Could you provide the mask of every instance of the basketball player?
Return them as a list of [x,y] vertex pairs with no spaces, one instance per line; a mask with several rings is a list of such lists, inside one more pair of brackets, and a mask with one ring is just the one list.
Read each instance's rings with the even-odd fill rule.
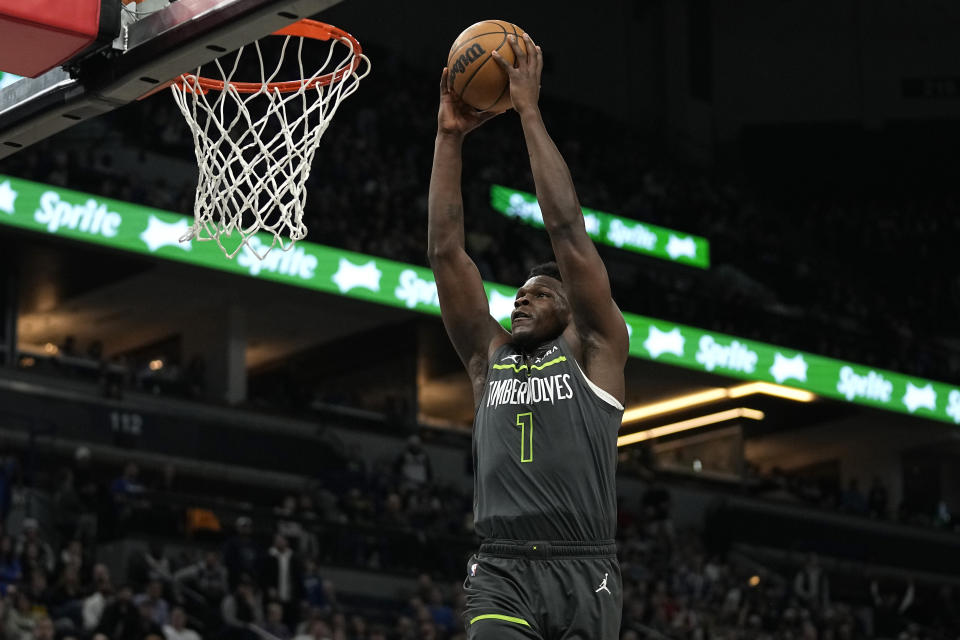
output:
[[428,255],[436,279],[444,324],[472,382],[476,409],[473,440],[475,475],[475,527],[483,542],[467,566],[465,626],[472,640],[616,640],[622,609],[621,578],[614,547],[616,512],[615,473],[617,435],[622,416],[628,336],[623,317],[612,299],[607,272],[588,234],[567,165],[545,129],[538,107],[542,53],[526,35],[526,56],[512,39],[518,62],[515,68],[496,57],[509,76],[511,100],[520,118],[544,221],[557,261],[534,269],[515,295],[511,332],[505,331],[490,314],[479,271],[465,251],[461,176],[461,147],[465,134],[497,114],[473,112],[450,91],[447,68],[443,70],[436,142],[429,197]]

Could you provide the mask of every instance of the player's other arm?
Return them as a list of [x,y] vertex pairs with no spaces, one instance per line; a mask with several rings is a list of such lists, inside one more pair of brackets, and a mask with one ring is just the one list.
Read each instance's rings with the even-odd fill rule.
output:
[[584,363],[593,381],[622,401],[624,393],[623,366],[627,358],[628,336],[622,315],[613,300],[607,271],[585,227],[584,219],[569,170],[562,156],[546,130],[538,105],[540,82],[543,63],[541,49],[525,34],[525,53],[512,37],[510,43],[517,57],[517,67],[510,66],[494,51],[494,56],[510,77],[510,89],[514,107],[520,116],[542,215],[561,272],[577,330],[583,340]]
[[428,200],[428,258],[436,280],[443,321],[451,341],[467,370],[474,388],[475,402],[482,396],[483,379],[491,352],[505,342],[509,336],[490,314],[488,302],[479,271],[465,250],[463,208],[461,188],[462,145],[465,134],[496,114],[478,114],[461,103],[449,89],[447,69],[443,70],[441,81],[441,101],[438,119],[438,127]]

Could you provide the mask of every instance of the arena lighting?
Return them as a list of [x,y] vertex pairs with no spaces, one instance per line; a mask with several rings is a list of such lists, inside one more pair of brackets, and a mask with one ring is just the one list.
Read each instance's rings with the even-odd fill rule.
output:
[[758,393],[801,402],[809,402],[814,400],[817,396],[811,392],[775,384],[763,382],[752,382],[728,388],[714,388],[677,397],[663,401],[634,407],[626,410],[621,423],[625,424],[690,407],[701,405],[729,398],[740,398]]
[[765,416],[762,411],[741,407],[702,416],[633,433],[618,437],[617,446],[621,447],[650,439],[661,437],[704,426],[738,418],[746,418],[754,420],[762,420]]
[[727,398],[727,389],[719,388],[713,388],[705,391],[693,393],[654,403],[633,407],[625,411],[622,420],[623,424],[637,421],[646,418],[690,407],[717,401]]
[[816,395],[811,392],[791,387],[784,386],[771,383],[758,381],[739,385],[728,389],[728,397],[733,398],[737,398],[759,393],[796,401],[801,402],[810,402],[816,399]]

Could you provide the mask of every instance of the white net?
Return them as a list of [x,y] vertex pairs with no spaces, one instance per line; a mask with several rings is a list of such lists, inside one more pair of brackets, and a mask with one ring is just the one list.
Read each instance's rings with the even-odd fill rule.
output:
[[[235,53],[231,63],[224,56],[212,63],[220,78],[202,78],[199,68],[195,74],[186,74],[172,88],[174,97],[191,130],[199,169],[193,226],[180,240],[215,241],[229,259],[244,248],[261,260],[275,247],[288,251],[308,233],[303,218],[307,194],[306,183],[319,142],[341,102],[357,90],[359,83],[370,71],[370,61],[357,50],[356,41],[345,34],[330,38],[326,59],[311,52],[305,57],[324,60],[317,70],[304,74],[304,42],[316,43],[312,38],[284,35],[272,39],[282,41],[276,66],[268,74],[260,41],[245,48],[254,48],[259,72],[259,82],[233,81],[242,66],[243,47]],[[292,38],[295,43],[299,81],[277,81],[282,69],[290,69],[292,61],[283,61]],[[269,233],[272,237],[253,240],[259,232]]]

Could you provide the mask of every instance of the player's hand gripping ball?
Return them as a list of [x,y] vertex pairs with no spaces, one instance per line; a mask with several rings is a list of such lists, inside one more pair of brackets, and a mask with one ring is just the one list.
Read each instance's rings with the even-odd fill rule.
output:
[[486,20],[470,26],[459,35],[450,49],[447,64],[451,89],[465,103],[476,110],[498,112],[512,107],[508,76],[497,62],[491,58],[491,52],[495,50],[509,65],[515,65],[515,54],[507,39],[511,35],[515,36],[522,51],[526,53],[526,45],[522,37],[524,31],[512,23],[500,20]]

